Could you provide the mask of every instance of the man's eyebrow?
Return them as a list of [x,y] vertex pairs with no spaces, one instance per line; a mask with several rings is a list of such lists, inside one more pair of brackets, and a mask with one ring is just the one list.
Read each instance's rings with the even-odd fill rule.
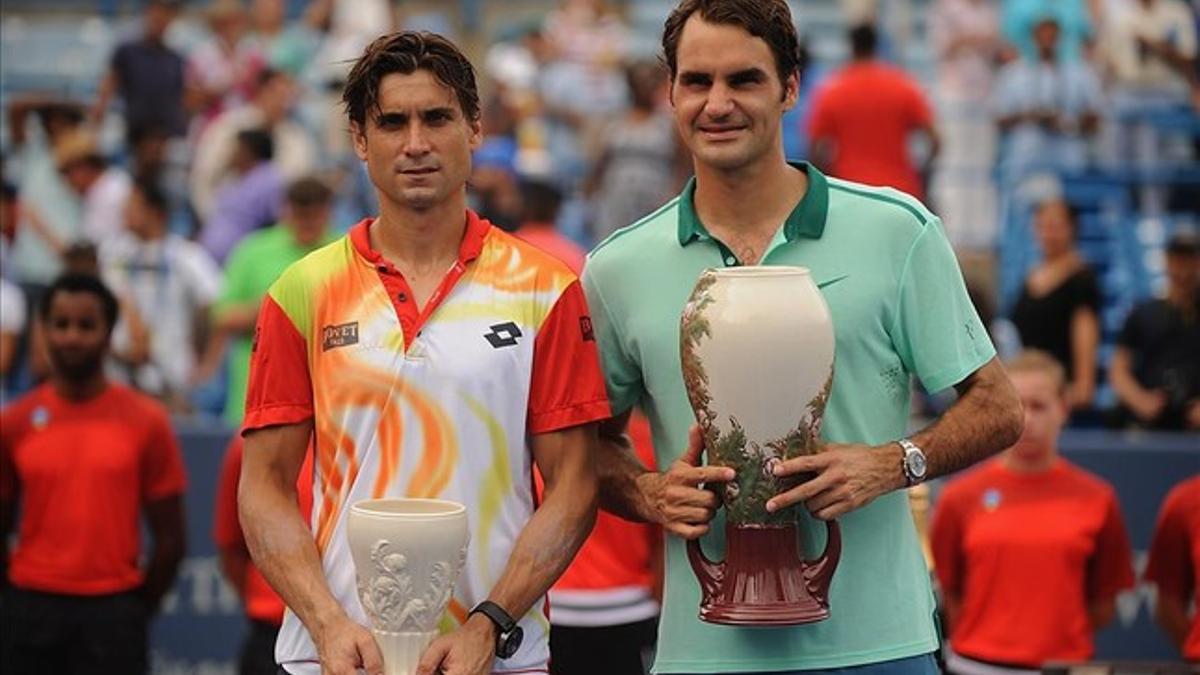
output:
[[455,113],[455,109],[451,106],[439,106],[421,110],[420,113],[422,117],[426,117],[434,115],[443,115],[453,117]]
[[692,71],[682,71],[678,76],[680,80],[692,81],[707,80],[711,80],[713,76],[709,73],[700,71]]
[[727,79],[732,80],[760,80],[766,78],[766,72],[762,69],[758,67],[751,67],[737,71],[729,75]]

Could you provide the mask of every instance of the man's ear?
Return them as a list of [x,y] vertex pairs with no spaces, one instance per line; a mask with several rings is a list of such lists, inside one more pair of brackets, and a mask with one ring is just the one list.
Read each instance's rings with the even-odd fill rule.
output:
[[366,161],[367,145],[365,126],[351,120],[350,125],[350,132],[356,156],[361,161]]
[[799,73],[793,72],[784,83],[784,98],[783,103],[784,110],[791,110],[796,104],[798,100],[799,80]]
[[477,150],[482,143],[482,124],[481,119],[476,119],[468,122],[469,130],[469,146],[471,150]]

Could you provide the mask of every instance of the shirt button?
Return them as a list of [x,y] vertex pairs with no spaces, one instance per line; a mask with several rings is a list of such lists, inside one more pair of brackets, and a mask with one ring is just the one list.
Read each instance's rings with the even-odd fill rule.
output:
[[732,266],[737,264],[736,258],[732,256],[728,256],[724,259],[727,266]]
[[383,265],[379,265],[377,268],[378,272],[384,274],[388,272],[388,270],[387,266]]
[[408,298],[406,293],[402,292],[397,295],[397,297],[398,301],[402,303],[407,301]]

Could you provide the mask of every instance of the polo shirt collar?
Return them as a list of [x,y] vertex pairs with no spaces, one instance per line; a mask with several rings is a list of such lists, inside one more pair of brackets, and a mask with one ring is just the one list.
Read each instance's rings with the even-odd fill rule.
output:
[[[806,162],[789,162],[790,165],[804,172],[808,179],[808,186],[805,195],[792,211],[784,222],[783,233],[786,240],[790,242],[799,237],[818,239],[822,236],[826,221],[828,206],[828,183],[826,177],[812,165]],[[696,180],[693,175],[685,186],[680,196],[678,220],[678,236],[680,245],[685,246],[694,241],[713,239],[696,214],[694,203]]]
[[[466,228],[459,247],[458,262],[464,265],[479,257],[482,251],[486,236],[491,227],[490,222],[480,217],[473,211],[469,209],[465,213],[466,221]],[[378,218],[367,218],[351,228],[349,235],[353,248],[365,260],[371,265],[387,264],[379,252],[371,248],[369,238],[369,228],[377,222]]]

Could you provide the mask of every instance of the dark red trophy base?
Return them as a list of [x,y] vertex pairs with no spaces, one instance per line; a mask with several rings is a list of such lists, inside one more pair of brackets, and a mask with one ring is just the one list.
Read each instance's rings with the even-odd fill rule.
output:
[[699,617],[707,623],[746,626],[772,626],[804,624],[823,620],[829,617],[828,591],[834,569],[840,557],[840,533],[836,522],[828,521],[825,553],[815,561],[802,561],[799,550],[797,526],[726,525],[726,561],[717,563],[707,559],[696,540],[688,541],[688,559],[701,583],[702,597]]

